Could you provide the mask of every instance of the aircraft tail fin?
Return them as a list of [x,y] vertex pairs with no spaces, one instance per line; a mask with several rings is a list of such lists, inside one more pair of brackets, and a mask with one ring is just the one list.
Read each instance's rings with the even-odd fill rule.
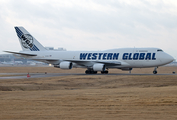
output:
[[14,27],[16,31],[17,35],[19,39],[19,41],[21,45],[23,51],[42,51],[47,50],[31,35],[25,28],[21,27]]

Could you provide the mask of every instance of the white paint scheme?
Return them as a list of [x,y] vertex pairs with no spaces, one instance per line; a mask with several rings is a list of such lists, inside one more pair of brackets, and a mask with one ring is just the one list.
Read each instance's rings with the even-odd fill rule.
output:
[[[101,66],[105,66],[107,68],[105,69],[112,68],[116,68],[124,70],[128,70],[132,68],[137,68],[156,67],[161,66],[169,63],[173,61],[174,59],[173,57],[157,48],[126,48],[114,49],[102,51],[58,51],[46,50],[33,36],[33,44],[41,51],[34,51],[27,48],[24,48],[21,41],[20,35],[17,34],[17,35],[21,44],[23,51],[19,52],[4,51],[10,53],[17,54],[28,59],[30,59],[48,63],[52,64],[56,67],[60,67],[62,66],[66,70],[70,63],[72,63],[72,67],[78,68],[76,67],[85,68],[91,70],[99,71],[103,70],[99,67]],[[118,60],[106,60],[100,59],[99,61],[98,56],[96,60],[80,60],[80,53],[119,53]],[[156,60],[123,60],[123,54],[126,53],[151,53],[155,53],[155,56]],[[24,34],[31,34],[22,27],[15,27],[17,33],[17,29],[22,31],[21,32]]]

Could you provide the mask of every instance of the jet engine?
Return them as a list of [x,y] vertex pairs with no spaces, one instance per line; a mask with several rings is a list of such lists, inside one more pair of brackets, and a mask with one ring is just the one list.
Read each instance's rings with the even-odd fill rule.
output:
[[64,61],[66,62],[61,62],[59,65],[61,69],[72,69],[73,65],[71,62],[68,62]]
[[106,68],[104,64],[94,64],[93,66],[93,70],[96,71],[105,71]]

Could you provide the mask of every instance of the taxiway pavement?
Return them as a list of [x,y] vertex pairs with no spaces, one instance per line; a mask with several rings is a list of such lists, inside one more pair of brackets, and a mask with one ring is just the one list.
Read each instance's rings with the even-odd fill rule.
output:
[[97,73],[99,74],[88,74],[82,73],[84,74],[80,73],[46,73],[48,74],[42,73],[33,73],[29,74],[30,76],[31,77],[27,77],[27,73],[0,73],[0,75],[2,75],[2,77],[0,77],[0,79],[23,79],[27,78],[25,79],[30,78],[39,78],[50,77],[63,76],[78,75],[84,75],[82,76],[89,75],[93,75],[91,76],[96,75],[124,75],[128,76],[126,75],[131,75],[135,76],[140,75],[144,76],[151,75],[151,76],[154,75],[154,76],[157,75],[177,75],[177,74],[141,74],[127,73],[128,74],[124,73],[117,73],[101,74]]

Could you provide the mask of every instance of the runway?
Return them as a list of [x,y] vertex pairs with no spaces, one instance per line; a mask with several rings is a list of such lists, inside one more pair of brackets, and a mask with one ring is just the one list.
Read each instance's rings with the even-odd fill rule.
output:
[[112,75],[117,76],[115,75],[120,76],[120,75],[123,76],[121,75],[126,76],[132,76],[130,75],[135,76],[150,76],[165,75],[177,75],[177,74],[138,74],[132,73],[134,74],[130,73],[117,73],[101,74],[102,73],[94,74],[88,74],[82,73],[84,74],[78,73],[46,73],[48,74],[42,73],[33,73],[29,74],[30,76],[31,77],[27,77],[27,73],[0,73],[0,75],[3,77],[0,77],[0,79],[23,79],[27,78],[25,79],[34,78],[44,78],[49,77],[64,76],[72,76],[70,75],[79,76],[91,76],[95,75],[93,76],[104,75]]

